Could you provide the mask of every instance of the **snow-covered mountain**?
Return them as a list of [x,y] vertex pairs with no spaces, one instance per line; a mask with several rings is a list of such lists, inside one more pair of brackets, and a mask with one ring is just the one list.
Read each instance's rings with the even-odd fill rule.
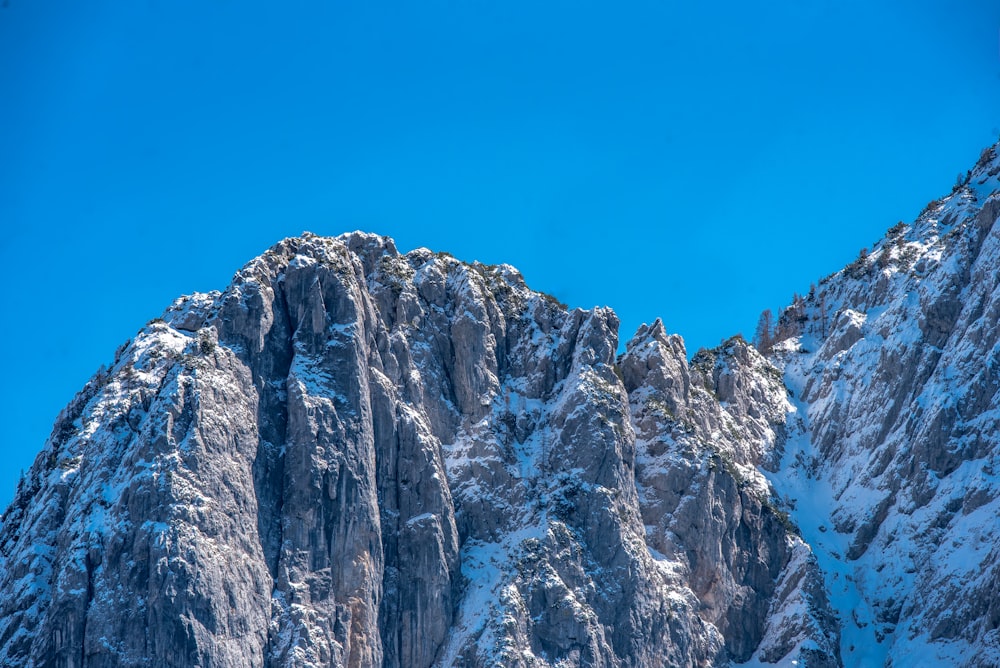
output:
[[844,662],[849,665],[1000,666],[1000,451],[1000,194],[1000,160],[993,146],[948,197],[930,203],[915,223],[895,226],[875,247],[784,311],[772,359],[783,372],[793,407],[790,428],[767,475],[792,508],[790,512],[823,569],[828,591],[841,620]]
[[390,239],[369,234],[285,239],[242,269],[224,292],[183,297],[126,343],[65,409],[0,526],[0,666],[140,666],[879,666],[1000,665],[998,402],[1000,331],[1000,160],[991,148],[961,186],[787,308],[762,354],[739,336],[688,361],[682,340],[657,322],[642,327],[618,356],[618,321],[611,309],[572,310],[529,288],[513,267],[470,264],[423,249],[400,255]]

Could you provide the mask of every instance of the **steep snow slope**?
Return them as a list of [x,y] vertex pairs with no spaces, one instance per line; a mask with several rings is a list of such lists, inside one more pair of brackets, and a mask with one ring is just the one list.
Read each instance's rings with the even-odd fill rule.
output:
[[789,501],[791,514],[816,554],[843,625],[843,657],[846,665],[938,666],[943,665],[1000,666],[1000,481],[997,477],[1000,430],[1000,236],[999,161],[995,147],[985,152],[965,183],[942,200],[932,202],[912,225],[896,225],[872,250],[844,270],[828,278],[782,313],[773,357],[795,399],[788,438],[780,447],[781,463],[768,477]]

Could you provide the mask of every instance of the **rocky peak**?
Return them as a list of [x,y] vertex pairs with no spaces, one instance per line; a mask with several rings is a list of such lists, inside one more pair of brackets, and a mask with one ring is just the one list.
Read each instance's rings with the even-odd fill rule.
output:
[[[712,545],[692,543],[681,558],[649,551],[637,483],[636,442],[628,396],[616,358],[618,319],[610,309],[571,310],[529,288],[513,267],[463,263],[423,248],[401,255],[390,239],[358,232],[330,239],[308,234],[282,241],[242,268],[226,291],[181,298],[121,349],[114,362],[73,402],[27,479],[0,531],[0,587],[15,594],[0,602],[0,655],[6,663],[209,665],[272,666],[595,665],[711,664],[747,654],[759,633],[769,594],[761,594],[731,622],[730,607],[745,597],[692,588],[680,574],[695,560],[700,579],[712,579]],[[682,342],[657,323],[647,333],[659,350],[641,367],[636,344],[622,362],[640,395],[670,389],[691,414],[711,396],[708,376],[694,402]],[[789,561],[783,547],[752,582],[773,580]],[[785,544],[785,528],[770,520],[756,539]],[[136,612],[123,615],[115,601],[127,592]],[[757,502],[754,516],[776,518]]]
[[626,389],[631,393],[643,386],[648,386],[662,393],[664,397],[670,404],[671,410],[676,413],[690,389],[690,378],[686,362],[686,352],[683,339],[676,335],[667,335],[662,322],[658,317],[651,326],[643,324],[626,346],[626,353],[620,360],[621,368]]
[[401,254],[390,238],[359,232],[329,238],[308,234],[283,240],[243,267],[224,291],[182,297],[127,342],[65,409],[0,525],[0,664],[34,666],[528,666],[999,665],[997,441],[1000,332],[1000,203],[995,195],[1000,163],[994,146],[949,196],[931,203],[914,223],[892,227],[884,239],[782,311],[774,348],[765,357],[739,336],[688,360],[683,341],[658,321],[641,327],[616,359],[618,319],[611,309],[573,310],[530,288],[512,266],[469,263],[424,248]]

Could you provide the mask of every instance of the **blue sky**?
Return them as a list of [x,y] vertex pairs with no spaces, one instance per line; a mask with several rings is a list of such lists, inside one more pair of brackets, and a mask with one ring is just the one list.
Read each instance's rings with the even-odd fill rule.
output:
[[762,308],[777,308],[818,278],[842,267],[898,220],[911,220],[927,201],[944,193],[1000,133],[1000,5],[990,2],[782,1],[766,4],[672,2],[612,3],[429,0],[420,3],[342,2],[3,0],[0,10],[0,259],[6,275],[0,333],[6,364],[0,383],[0,504],[10,500],[19,470],[28,468],[61,408],[118,346],[180,294],[224,288],[235,269],[283,237],[307,231],[333,235],[358,228],[393,236],[403,251],[424,245],[465,259],[518,265],[530,284],[574,306],[612,305],[622,318],[622,337],[659,315],[695,349],[737,332],[750,333]]

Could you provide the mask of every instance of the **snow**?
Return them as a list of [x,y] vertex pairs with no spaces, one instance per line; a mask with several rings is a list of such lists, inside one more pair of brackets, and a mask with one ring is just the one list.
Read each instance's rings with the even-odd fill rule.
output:
[[[477,638],[487,631],[487,623],[497,615],[499,592],[509,583],[511,555],[529,539],[540,540],[546,537],[544,525],[536,524],[508,533],[501,542],[486,542],[475,540],[468,541],[461,551],[462,576],[467,584],[454,628],[438,665],[449,666],[458,665],[458,655],[470,638]],[[487,647],[491,644],[484,639],[476,644]]]
[[[835,531],[830,518],[839,503],[855,507],[871,507],[873,492],[856,488],[850,490],[851,499],[840,499],[830,480],[810,477],[803,462],[816,462],[820,457],[809,437],[808,425],[804,423],[809,407],[797,402],[790,421],[790,430],[794,435],[785,444],[784,456],[778,471],[764,473],[781,496],[792,500],[790,514],[816,558],[826,580],[826,587],[831,605],[841,616],[841,651],[845,666],[882,666],[886,660],[889,643],[879,641],[874,634],[878,628],[874,610],[859,590],[855,566],[845,559],[850,543],[850,536]],[[863,493],[869,494],[867,498],[858,498]]]
[[406,525],[413,526],[421,524],[427,521],[437,521],[437,517],[434,513],[426,512],[409,518],[406,522]]
[[313,402],[320,402],[335,401],[339,407],[349,405],[348,398],[343,394],[335,390],[336,384],[329,370],[324,368],[320,360],[297,353],[293,360],[289,373],[289,380],[305,398]]

